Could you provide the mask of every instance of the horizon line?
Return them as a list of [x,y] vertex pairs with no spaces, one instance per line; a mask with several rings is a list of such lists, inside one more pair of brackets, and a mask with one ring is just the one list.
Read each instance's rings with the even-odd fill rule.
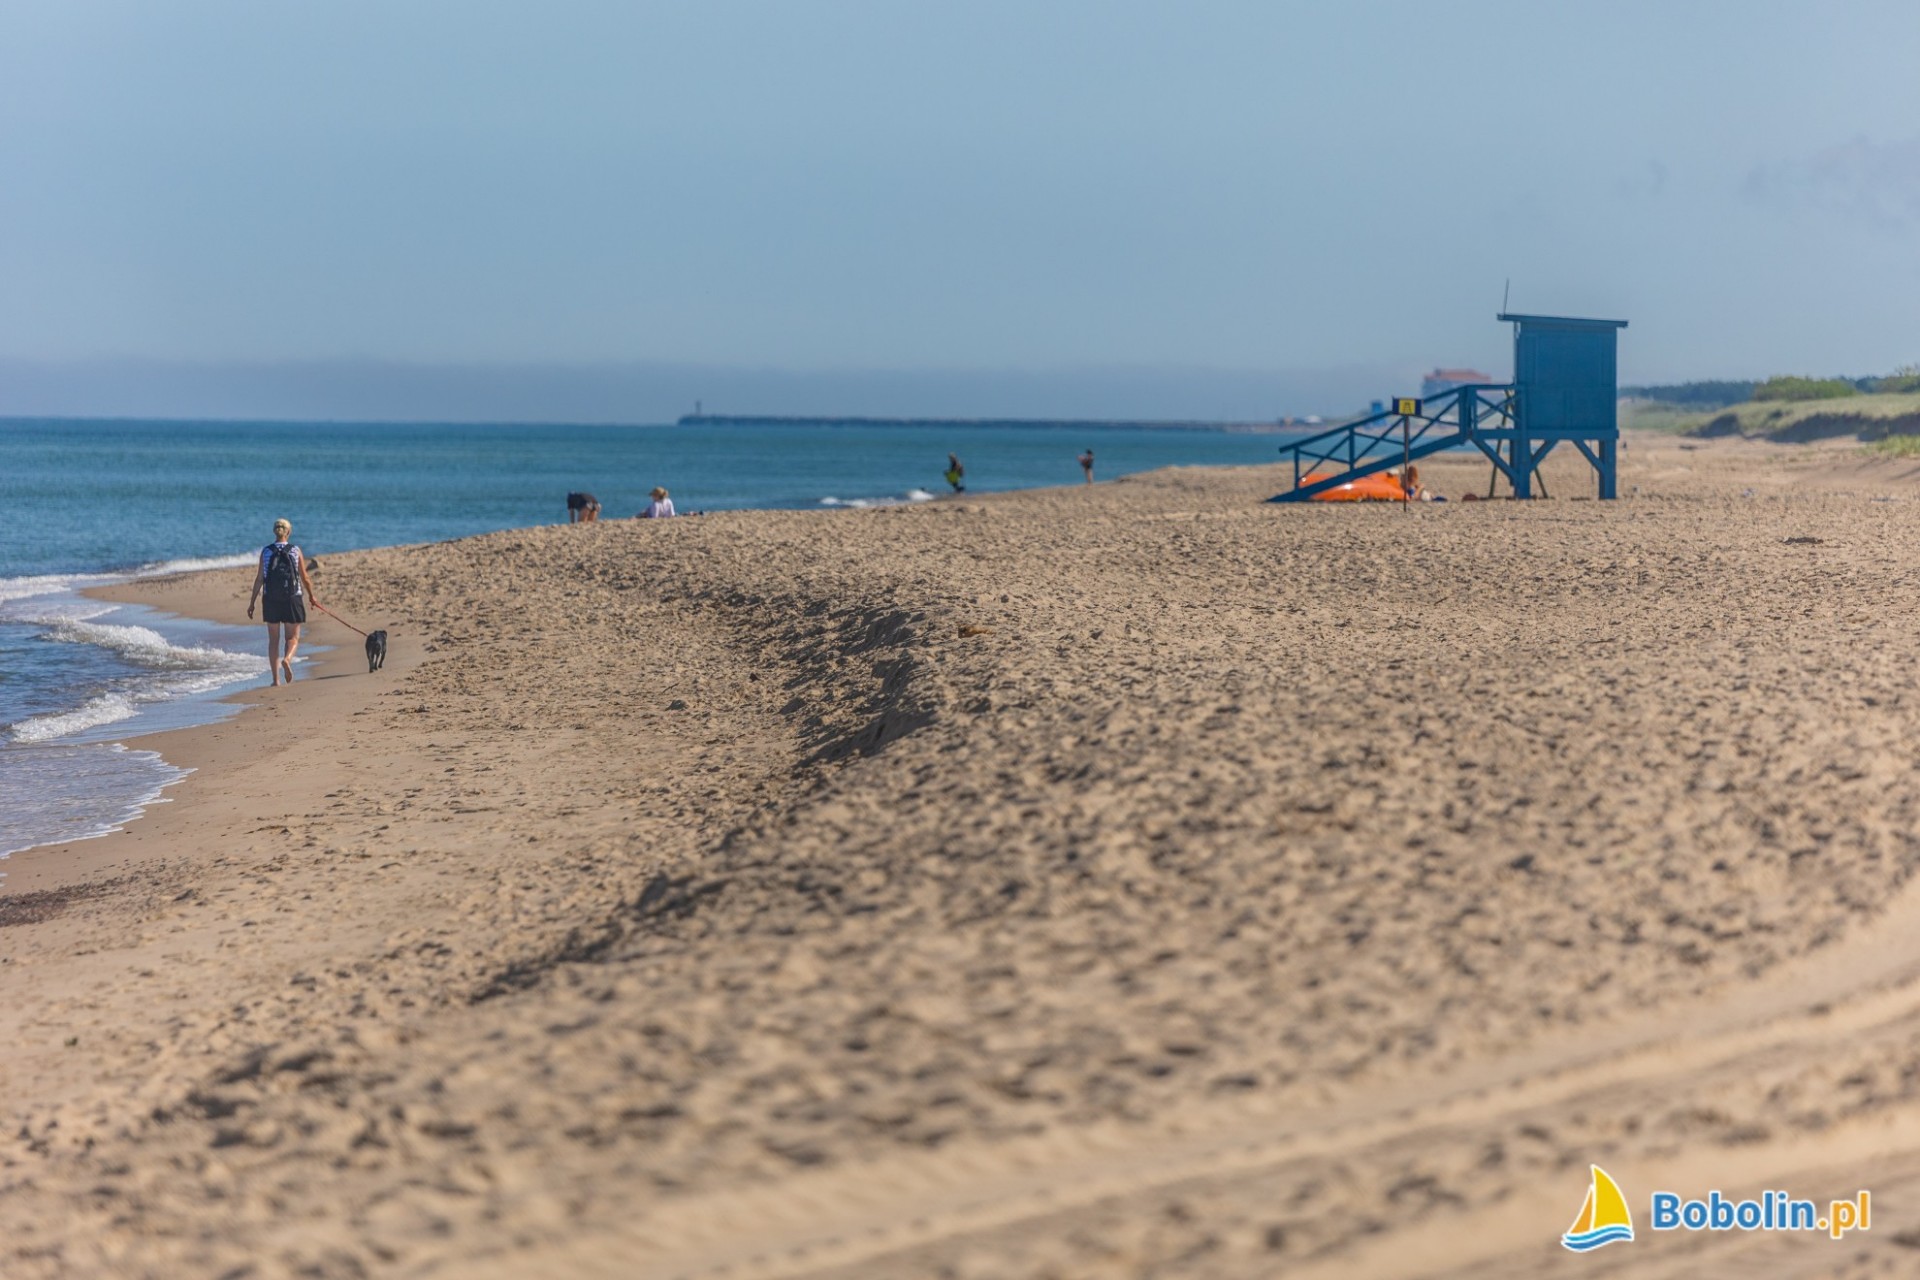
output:
[[0,425],[35,422],[64,423],[226,424],[464,426],[505,427],[531,426],[647,429],[678,426],[793,425],[819,426],[858,425],[969,427],[1002,426],[1072,426],[1147,429],[1195,429],[1245,427],[1285,428],[1289,425],[1280,419],[1145,419],[994,416],[990,417],[910,417],[864,414],[832,415],[761,414],[683,414],[679,419],[653,422],[632,420],[411,418],[407,417],[294,417],[270,415],[224,415],[36,414],[0,413]]

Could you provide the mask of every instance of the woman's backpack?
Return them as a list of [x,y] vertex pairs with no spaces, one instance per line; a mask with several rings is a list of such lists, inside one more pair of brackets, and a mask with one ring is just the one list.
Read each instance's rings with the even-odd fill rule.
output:
[[273,547],[266,574],[265,595],[277,602],[288,602],[302,595],[298,571],[291,546],[281,544]]

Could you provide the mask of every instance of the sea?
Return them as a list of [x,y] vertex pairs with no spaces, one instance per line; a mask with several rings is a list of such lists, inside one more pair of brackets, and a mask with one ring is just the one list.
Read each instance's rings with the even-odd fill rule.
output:
[[1079,425],[660,425],[652,426],[0,419],[0,854],[109,833],[159,801],[184,772],[139,741],[145,734],[218,720],[237,711],[227,695],[269,682],[262,627],[186,619],[147,607],[106,604],[80,594],[90,586],[189,569],[229,568],[242,576],[283,515],[307,555],[443,539],[564,520],[568,492],[592,492],[607,519],[636,514],[655,485],[666,486],[681,513],[747,508],[829,509],[930,501],[950,491],[942,477],[950,450],[961,457],[969,493],[1081,483],[1077,454],[1094,450],[1097,480],[1164,466],[1277,462],[1277,436],[1252,431]]

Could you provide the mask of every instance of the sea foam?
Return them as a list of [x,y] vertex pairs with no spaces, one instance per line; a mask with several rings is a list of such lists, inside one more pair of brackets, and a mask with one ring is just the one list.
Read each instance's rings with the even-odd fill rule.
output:
[[0,603],[39,596],[75,592],[90,587],[123,580],[125,575],[93,574],[51,574],[14,577],[0,577]]
[[6,854],[38,845],[104,836],[120,829],[149,805],[164,800],[164,789],[186,776],[187,771],[167,764],[157,753],[113,744],[75,745],[52,744],[0,751],[0,867]]
[[844,498],[829,496],[819,499],[818,506],[834,508],[865,509],[903,505],[934,500],[937,495],[922,489],[914,488],[901,495],[866,498]]
[[55,613],[26,620],[45,628],[40,638],[52,642],[94,645],[112,652],[126,662],[153,673],[135,683],[96,694],[78,707],[27,717],[7,727],[8,736],[17,743],[45,742],[71,737],[136,716],[141,705],[208,692],[259,675],[264,665],[261,657],[208,646],[174,644],[149,627],[96,622]]
[[46,742],[79,734],[88,730],[129,719],[138,713],[137,701],[131,694],[116,692],[96,696],[77,709],[26,718],[10,727],[10,736],[15,742],[30,743]]
[[[129,575],[69,574],[0,579],[0,623],[33,628],[32,643],[91,647],[114,655],[124,673],[90,689],[68,687],[69,704],[49,710],[43,698],[33,714],[0,726],[0,741],[28,744],[97,736],[96,730],[139,716],[141,707],[212,691],[260,676],[264,658],[203,643],[175,643],[151,626],[102,620],[124,607],[77,594],[83,587],[109,581],[125,581]],[[148,566],[134,576],[208,566],[208,561],[171,561]],[[227,557],[214,562],[232,566],[235,558]]]
[[89,588],[140,578],[211,569],[242,567],[253,563],[252,553],[221,556],[176,559],[147,563],[121,573],[75,573],[30,575],[0,578],[0,603],[41,596],[76,593]]
[[179,573],[225,568],[236,568],[253,564],[255,559],[253,552],[233,555],[166,560],[143,565],[133,572],[135,577],[148,577]]
[[43,638],[55,642],[93,644],[110,650],[127,660],[155,670],[208,672],[233,680],[256,673],[262,663],[259,657],[207,646],[175,645],[153,630],[144,626],[101,623],[70,617],[53,617],[41,620],[48,627]]

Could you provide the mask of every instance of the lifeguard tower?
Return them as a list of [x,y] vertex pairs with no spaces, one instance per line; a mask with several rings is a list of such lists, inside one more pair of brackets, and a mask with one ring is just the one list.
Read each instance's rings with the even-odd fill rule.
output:
[[1480,449],[1510,484],[1514,498],[1533,498],[1540,464],[1561,443],[1573,443],[1596,469],[1600,499],[1617,497],[1617,337],[1628,321],[1501,313],[1497,319],[1514,324],[1514,382],[1507,384],[1471,384],[1455,387],[1429,399],[1398,398],[1383,411],[1282,448],[1294,461],[1294,489],[1270,499],[1275,502],[1305,501],[1358,479],[1443,450],[1472,446]]

